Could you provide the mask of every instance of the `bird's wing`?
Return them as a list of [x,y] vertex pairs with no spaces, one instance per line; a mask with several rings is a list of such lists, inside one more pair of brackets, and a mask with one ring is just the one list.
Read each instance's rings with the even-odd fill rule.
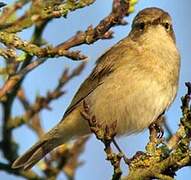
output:
[[64,115],[64,117],[68,115],[81,101],[94,91],[97,87],[103,83],[105,82],[101,81],[113,71],[115,70],[115,65],[114,67],[115,61],[119,58],[117,58],[120,53],[122,44],[120,40],[120,42],[114,46],[110,49],[97,60],[96,65],[96,66],[88,78],[83,82],[73,99],[70,105],[66,111]]

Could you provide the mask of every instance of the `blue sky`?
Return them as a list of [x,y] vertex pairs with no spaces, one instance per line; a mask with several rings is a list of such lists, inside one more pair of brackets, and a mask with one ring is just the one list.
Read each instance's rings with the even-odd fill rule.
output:
[[[186,88],[185,90],[184,82],[191,81],[191,28],[190,21],[191,13],[190,9],[191,5],[191,1],[187,0],[178,1],[180,0],[140,0],[135,8],[135,12],[126,19],[131,24],[133,18],[138,11],[146,7],[159,7],[169,12],[172,17],[177,41],[177,45],[181,53],[181,68],[180,83],[178,95],[175,101],[167,113],[167,121],[172,131],[175,132],[178,127],[179,118],[181,114],[180,107],[180,97],[185,94]],[[56,102],[51,103],[52,111],[43,110],[41,114],[43,127],[47,130],[54,126],[60,119],[82,81],[87,77],[93,67],[95,60],[110,47],[122,38],[126,36],[130,29],[130,25],[113,28],[114,33],[114,38],[110,40],[99,41],[89,46],[85,45],[75,48],[80,50],[89,57],[89,62],[87,67],[80,77],[73,79],[65,88],[68,93]],[[106,1],[98,0],[94,4],[86,8],[70,13],[67,19],[56,19],[49,24],[43,35],[44,38],[51,44],[55,45],[69,38],[78,30],[84,30],[91,24],[95,25],[109,13],[111,9],[111,0]],[[25,80],[24,85],[27,91],[27,95],[32,102],[36,94],[44,95],[48,89],[52,89],[56,84],[58,78],[65,67],[75,68],[78,63],[67,59],[68,58],[58,58],[56,59],[50,60],[28,75],[27,79]],[[112,168],[109,163],[105,161],[105,155],[103,150],[103,146],[93,135],[86,145],[86,149],[84,153],[81,157],[81,160],[85,161],[85,164],[77,170],[76,179],[79,180],[85,179],[98,180],[96,179],[103,180],[110,179],[112,172]],[[148,130],[140,134],[127,137],[123,137],[118,140],[121,147],[127,155],[131,155],[139,150],[143,150],[145,145],[148,140]],[[20,143],[20,153],[22,153],[32,145],[36,140],[36,136],[24,126],[14,131],[15,140]],[[184,180],[191,176],[191,168],[184,168],[177,172],[176,180]],[[22,178],[12,176],[3,172],[0,172],[2,180],[18,180]],[[16,115],[22,114],[23,110],[20,106],[18,102],[15,102],[13,110],[13,114]],[[26,30],[20,34],[23,39],[29,39],[33,28]],[[60,175],[58,179],[65,179],[64,175]],[[127,169],[123,164],[124,173],[125,175]],[[10,3],[14,1],[6,1]]]

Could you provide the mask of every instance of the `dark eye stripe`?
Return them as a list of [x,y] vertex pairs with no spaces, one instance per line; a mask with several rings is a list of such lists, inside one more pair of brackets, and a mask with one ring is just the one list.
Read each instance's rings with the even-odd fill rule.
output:
[[139,30],[144,30],[145,26],[145,23],[143,22],[139,23],[134,24],[134,28],[141,29]]
[[138,26],[140,30],[144,30],[145,26],[145,22],[144,24],[143,22],[138,25]]
[[162,22],[158,20],[159,21],[148,22],[144,23],[146,22],[139,22],[135,23],[133,27],[139,30],[144,30],[147,25],[157,25],[161,24],[163,27],[164,25],[164,27],[167,31],[171,31],[172,27],[171,23],[167,22]]

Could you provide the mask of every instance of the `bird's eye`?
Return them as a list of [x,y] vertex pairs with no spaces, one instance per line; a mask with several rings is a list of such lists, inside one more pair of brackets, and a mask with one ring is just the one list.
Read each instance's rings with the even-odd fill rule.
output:
[[138,26],[138,27],[140,30],[144,30],[145,26],[145,23],[141,22],[143,23],[139,23]]
[[171,25],[170,24],[166,22],[166,23],[163,24],[163,25],[168,32],[171,28]]
[[137,22],[133,24],[133,28],[139,31],[144,31],[144,30],[146,26],[147,25],[143,22]]

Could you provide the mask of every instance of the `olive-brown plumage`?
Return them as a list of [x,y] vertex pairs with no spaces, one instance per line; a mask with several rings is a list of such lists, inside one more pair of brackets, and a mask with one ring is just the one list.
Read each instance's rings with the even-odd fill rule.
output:
[[180,59],[179,53],[176,47],[174,33],[172,27],[172,21],[168,13],[158,8],[147,8],[138,13],[133,22],[130,34],[115,45],[98,59],[96,66],[88,78],[82,84],[59,124],[47,133],[33,146],[23,155],[16,160],[13,164],[12,168],[22,168],[26,169],[30,168],[49,152],[56,147],[66,142],[71,139],[86,135],[90,133],[88,124],[81,115],[81,111],[83,111],[83,99],[89,104],[91,113],[95,115],[97,120],[104,125],[108,125],[117,120],[117,135],[128,134],[139,132],[146,128],[160,116],[170,105],[173,101],[177,92],[179,75]]

